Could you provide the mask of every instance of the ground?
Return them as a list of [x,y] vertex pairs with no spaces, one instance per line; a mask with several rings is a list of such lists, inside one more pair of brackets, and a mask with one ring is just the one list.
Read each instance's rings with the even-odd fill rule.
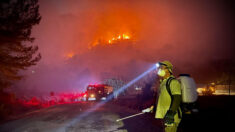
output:
[[[69,132],[134,132],[162,132],[161,120],[157,120],[153,118],[153,114],[145,114],[125,120],[116,123],[116,119],[138,113],[141,111],[137,109],[130,108],[122,104],[126,103],[118,103],[114,101],[100,106],[97,109],[91,110],[95,106],[97,106],[98,102],[84,102],[69,104],[58,105],[43,109],[40,109],[20,116],[13,120],[0,124],[0,131],[3,132]],[[194,132],[198,131],[202,132],[211,131],[229,131],[233,129],[234,113],[235,109],[231,106],[234,106],[234,96],[210,96],[206,97],[199,97],[199,102],[200,110],[198,114],[188,117],[185,116],[184,120],[180,126],[179,131],[186,132]],[[127,104],[130,103],[129,100],[125,100]]]
[[111,132],[125,132],[135,130],[137,125],[140,131],[146,131],[146,125],[150,126],[149,127],[149,131],[153,130],[151,129],[159,130],[158,126],[148,125],[149,118],[144,116],[135,117],[135,118],[124,121],[116,122],[117,119],[126,116],[138,113],[138,110],[134,110],[124,107],[110,103],[108,103],[91,112],[86,115],[86,112],[93,106],[97,104],[96,102],[85,102],[83,103],[67,104],[55,106],[44,109],[38,110],[27,114],[19,119],[8,122],[0,125],[0,131],[3,132],[50,132],[54,131],[69,132],[94,132],[98,131]]

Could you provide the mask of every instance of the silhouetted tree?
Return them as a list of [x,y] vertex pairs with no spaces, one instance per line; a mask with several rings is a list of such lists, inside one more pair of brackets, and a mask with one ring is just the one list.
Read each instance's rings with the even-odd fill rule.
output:
[[19,71],[36,64],[40,60],[41,56],[40,54],[35,55],[38,49],[37,46],[30,45],[34,39],[31,35],[31,30],[34,25],[39,24],[41,17],[39,13],[39,9],[38,0],[1,0],[0,3],[0,91],[7,87],[11,85],[14,80],[18,80],[22,78],[18,73]]

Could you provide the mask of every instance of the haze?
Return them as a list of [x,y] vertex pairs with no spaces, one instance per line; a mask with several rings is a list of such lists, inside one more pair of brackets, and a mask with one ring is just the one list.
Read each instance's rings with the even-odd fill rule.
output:
[[[180,73],[189,73],[195,78],[196,82],[208,83],[223,73],[223,68],[218,69],[218,65],[223,62],[230,62],[234,66],[233,46],[234,30],[233,8],[234,4],[230,2],[214,1],[177,1],[135,0],[118,0],[114,1],[106,0],[72,0],[68,1],[58,0],[40,0],[40,11],[42,19],[39,25],[34,27],[32,35],[36,38],[34,44],[39,46],[39,51],[42,55],[42,58],[38,65],[30,68],[22,73],[27,76],[15,86],[13,86],[26,93],[48,93],[51,91],[60,92],[65,91],[84,91],[87,84],[92,83],[99,83],[106,77],[121,78],[128,81],[143,72],[156,62],[164,60],[172,61],[176,75]],[[106,41],[113,37],[126,32],[131,38],[127,41],[122,41],[115,44],[105,45],[96,45],[91,48],[91,45],[101,41]]]

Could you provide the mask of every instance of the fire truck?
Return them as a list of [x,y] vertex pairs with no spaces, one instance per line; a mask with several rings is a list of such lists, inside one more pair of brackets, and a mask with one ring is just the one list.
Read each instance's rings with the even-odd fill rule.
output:
[[97,84],[93,85],[88,85],[87,87],[86,96],[86,100],[97,100],[97,101],[102,99],[106,99],[107,97],[108,96],[112,94],[113,94],[113,87],[110,86],[105,84]]

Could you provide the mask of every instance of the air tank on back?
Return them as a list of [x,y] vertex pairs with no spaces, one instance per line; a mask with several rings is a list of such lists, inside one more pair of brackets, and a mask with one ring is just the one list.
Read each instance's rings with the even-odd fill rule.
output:
[[191,78],[189,74],[180,74],[178,78],[178,79],[181,83],[182,97],[182,102],[185,103],[191,103],[196,102],[196,101],[198,97],[198,95],[196,89],[197,89],[196,84],[193,78]]

